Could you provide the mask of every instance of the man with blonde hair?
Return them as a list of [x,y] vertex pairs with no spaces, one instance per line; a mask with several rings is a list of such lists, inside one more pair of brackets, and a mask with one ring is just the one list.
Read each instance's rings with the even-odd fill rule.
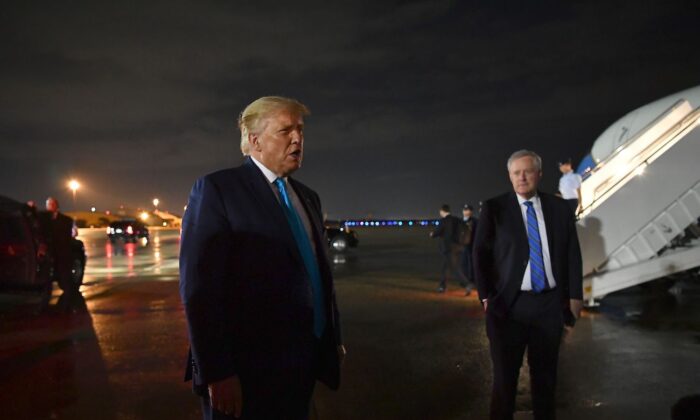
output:
[[314,191],[290,176],[303,163],[304,117],[310,114],[307,107],[293,99],[269,96],[257,99],[245,108],[239,118],[242,152],[247,158],[243,165],[204,176],[194,184],[183,221],[180,260],[180,290],[189,326],[190,350],[186,379],[192,379],[195,391],[202,397],[204,419],[308,419],[310,398],[317,378],[335,390],[339,385],[340,364],[344,355],[331,269],[328,260],[320,199]]

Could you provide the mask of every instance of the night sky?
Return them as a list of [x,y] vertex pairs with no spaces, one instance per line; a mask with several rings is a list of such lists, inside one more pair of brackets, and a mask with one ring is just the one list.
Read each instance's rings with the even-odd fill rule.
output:
[[573,5],[567,2],[497,1],[418,1],[289,2],[259,1],[228,1],[119,1],[3,2],[0,19],[0,193],[22,201],[54,195],[62,200],[64,210],[73,210],[66,180],[75,176],[84,186],[78,193],[78,208],[148,207],[152,197],[159,197],[163,208],[181,212],[193,181],[203,174],[242,163],[236,117],[251,100],[270,94],[294,97],[308,105],[304,167],[294,175],[320,193],[328,217],[435,217],[440,204],[474,203],[509,189],[504,161],[515,150],[528,147],[542,154],[545,166],[544,191],[554,191],[559,176],[555,161],[569,155],[578,163],[605,128],[631,110],[672,93],[700,84],[700,13],[696,1],[604,1]]

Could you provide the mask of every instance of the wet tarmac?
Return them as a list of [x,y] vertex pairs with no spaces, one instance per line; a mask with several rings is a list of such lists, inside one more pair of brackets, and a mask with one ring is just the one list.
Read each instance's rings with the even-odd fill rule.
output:
[[[61,300],[57,290],[48,312],[38,315],[32,312],[37,299],[29,294],[0,296],[0,419],[200,419],[198,403],[182,379],[187,340],[185,323],[177,287],[178,231],[154,229],[149,243],[109,245],[103,230],[82,230],[81,235],[89,255],[81,298]],[[361,229],[359,248],[334,256],[338,298],[342,313],[345,341],[349,351],[340,392],[332,392],[319,385],[313,399],[316,419],[486,419],[490,389],[491,371],[482,310],[475,296],[466,297],[456,284],[450,284],[446,294],[436,294],[439,259],[435,242],[428,238],[428,229]],[[558,390],[558,411],[560,419],[668,419],[671,405],[682,396],[700,392],[698,369],[700,355],[700,282],[686,275],[667,292],[670,280],[608,296],[599,307],[587,312],[573,331],[566,335],[562,349]],[[524,368],[519,390],[517,419],[531,419],[527,373]]]

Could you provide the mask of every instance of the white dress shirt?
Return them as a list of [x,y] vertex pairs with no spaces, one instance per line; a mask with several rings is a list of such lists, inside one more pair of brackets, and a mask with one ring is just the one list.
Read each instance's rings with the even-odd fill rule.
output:
[[[286,189],[291,202],[294,208],[298,214],[301,220],[315,256],[318,256],[313,237],[312,228],[307,214],[304,207],[294,189],[289,183],[286,176],[283,179],[286,185]],[[278,201],[281,203],[281,199],[279,191],[277,187],[274,183],[278,176],[250,155],[251,159],[262,172],[268,181],[270,186]]]
[[568,200],[571,199],[578,199],[578,194],[577,190],[581,187],[582,180],[582,176],[573,171],[564,174],[560,179],[559,184],[559,190],[563,198]]
[[[549,249],[547,234],[540,198],[536,195],[528,200],[516,194],[521,211],[527,236],[527,205],[523,204],[527,201],[531,201],[536,214],[541,242],[546,277],[550,288],[556,287],[556,281],[553,274]],[[530,265],[529,259],[521,285],[521,291],[532,291]]]

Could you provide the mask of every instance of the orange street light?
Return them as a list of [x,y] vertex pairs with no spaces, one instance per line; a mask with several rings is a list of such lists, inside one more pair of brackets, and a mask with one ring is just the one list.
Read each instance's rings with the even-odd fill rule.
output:
[[77,190],[81,187],[80,183],[76,180],[75,179],[71,179],[68,183],[68,187],[72,192],[74,211],[76,208],[76,198]]

